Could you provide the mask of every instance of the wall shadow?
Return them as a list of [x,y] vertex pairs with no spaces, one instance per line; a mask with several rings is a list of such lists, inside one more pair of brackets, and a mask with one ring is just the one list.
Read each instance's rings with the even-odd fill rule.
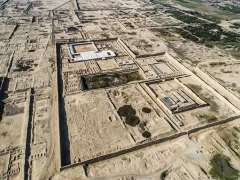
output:
[[63,87],[62,70],[62,66],[60,54],[61,52],[61,48],[60,50],[61,45],[60,44],[56,44],[57,62],[57,73],[58,73],[57,77],[58,84],[58,88],[59,112],[59,125],[60,139],[61,157],[61,166],[71,165],[70,147],[70,143],[68,129],[66,114],[65,107],[65,103],[63,95]]

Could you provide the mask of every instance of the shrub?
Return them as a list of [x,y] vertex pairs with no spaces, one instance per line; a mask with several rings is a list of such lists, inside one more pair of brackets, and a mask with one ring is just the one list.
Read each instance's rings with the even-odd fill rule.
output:
[[210,175],[214,178],[222,180],[235,180],[239,179],[239,172],[231,166],[230,162],[230,158],[227,157],[227,156],[220,154],[216,154],[210,161],[212,166],[210,171]]

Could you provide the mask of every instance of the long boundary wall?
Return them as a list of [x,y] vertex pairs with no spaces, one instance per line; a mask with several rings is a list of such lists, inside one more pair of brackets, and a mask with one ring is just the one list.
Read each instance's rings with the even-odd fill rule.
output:
[[[83,165],[90,164],[105,160],[116,157],[121,155],[139,150],[143,148],[175,139],[184,135],[190,134],[201,130],[213,127],[219,125],[227,123],[235,120],[239,120],[240,116],[237,116],[233,117],[220,121],[209,124],[199,127],[194,128],[188,131],[182,132],[166,137],[165,137],[141,144],[135,146],[130,148],[126,149],[113,153],[101,156],[78,163],[72,164],[65,166],[61,166],[61,149],[60,134],[59,113],[59,107],[60,109],[59,100],[60,96],[59,92],[59,88],[58,90],[57,95],[58,96],[57,107],[58,107],[56,119],[58,122],[56,123],[58,128],[57,147],[58,148],[56,151],[58,159],[57,164],[58,170],[62,171],[62,170],[80,165]],[[171,63],[175,65],[181,70],[192,76],[192,77],[201,82],[205,85],[207,89],[216,95],[219,99],[223,101],[228,105],[236,112],[240,114],[239,110],[220,94],[214,89],[207,84],[207,83],[201,80],[198,76],[181,64],[175,59],[170,55],[167,52],[165,55]],[[56,86],[58,87],[59,77],[59,58],[60,54],[58,54],[59,50],[59,48],[58,50],[60,44],[56,44],[56,52],[57,56],[56,63],[56,69],[57,73],[56,78]]]
[[116,157],[124,154],[136,151],[146,147],[161,143],[172,140],[176,138],[180,137],[187,134],[187,132],[181,132],[177,134],[175,134],[171,136],[166,137],[152,141],[139,145],[132,147],[127,149],[121,150],[117,152],[105,155],[90,159],[82,162],[69,165],[61,167],[61,171],[66,169],[74,167],[79,165],[90,164],[96,163],[100,161],[102,161]]
[[71,164],[66,166],[62,166],[60,169],[60,171],[62,171],[69,168],[75,167],[80,165],[84,165],[93,164],[102,161],[106,160],[120,156],[124,154],[130,153],[147,147],[162,143],[172,140],[176,139],[182,136],[191,134],[199,131],[202,130],[225,124],[231,122],[235,120],[240,120],[240,116],[236,116],[220,121],[216,122],[199,127],[194,128],[188,131],[178,133],[171,136],[166,137],[148,142],[140,145],[135,146],[131,148],[126,149],[113,153],[101,156],[88,160],[79,163]]
[[60,45],[58,44],[56,44],[55,48],[56,54],[55,65],[56,75],[55,82],[56,98],[54,103],[55,105],[56,110],[54,111],[56,112],[54,116],[55,123],[53,124],[56,124],[54,130],[57,132],[56,137],[56,144],[55,153],[57,158],[56,159],[57,163],[56,161],[57,170],[60,170],[61,166],[61,150],[60,133],[60,127],[59,118],[60,120],[59,113],[60,106],[59,101],[59,91],[58,82],[60,81],[59,76],[58,62],[60,57],[60,54],[58,54],[58,48],[60,48]]
[[[206,81],[208,82],[205,81],[206,79],[211,80],[211,78],[206,75],[203,71],[201,75],[204,77],[200,78],[199,75],[200,74],[195,74],[180,63],[174,58],[169,54],[167,52],[165,55],[169,61],[176,65],[178,67],[184,72],[185,72],[193,77],[197,81],[201,82],[205,87],[207,89],[212,93],[218,98],[229,106],[235,113],[240,114],[240,110],[235,106],[232,103],[232,102],[225,98],[222,94],[223,92],[224,94],[226,93],[228,94],[229,92],[229,96],[231,97],[234,95],[232,94],[219,84],[219,86],[216,86],[216,83],[213,79],[211,82],[211,86],[210,84],[209,86],[210,82]],[[220,86],[221,92],[219,92],[215,89],[218,89]],[[239,102],[240,104],[240,99]]]
[[202,80],[208,84],[211,84],[212,87],[226,99],[229,101],[239,110],[240,106],[240,102],[239,98],[238,98],[233,94],[230,92],[224,87],[215,80],[208,74],[204,71],[197,67],[194,69],[196,73]]

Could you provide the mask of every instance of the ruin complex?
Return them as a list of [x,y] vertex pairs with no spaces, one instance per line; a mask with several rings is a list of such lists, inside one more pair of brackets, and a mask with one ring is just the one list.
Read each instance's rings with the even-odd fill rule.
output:
[[[195,27],[209,23],[213,26],[216,20],[195,11],[189,11],[182,7],[188,0],[183,2],[182,6],[173,1],[145,0],[54,0],[50,1],[44,0],[35,1],[29,0],[0,0],[0,146],[0,180],[41,180],[50,179],[57,180],[86,179],[138,180],[142,179],[157,180],[171,179],[188,180],[221,178],[214,168],[214,158],[221,158],[231,173],[232,180],[240,178],[240,104],[239,59],[228,51],[237,48],[229,45],[222,49],[219,44],[210,45],[198,39],[199,33],[189,35]],[[209,31],[217,34],[222,31],[221,38],[234,36],[235,30],[224,29],[220,32],[216,28]],[[221,20],[219,28],[230,22]]]

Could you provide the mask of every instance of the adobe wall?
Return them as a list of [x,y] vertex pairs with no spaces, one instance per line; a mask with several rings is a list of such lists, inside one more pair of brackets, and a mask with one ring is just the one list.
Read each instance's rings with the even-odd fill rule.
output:
[[195,100],[199,103],[197,104],[203,105],[207,105],[207,103],[200,98],[198,97],[200,96],[198,96],[185,85],[181,82],[179,81],[180,80],[175,78],[174,80],[179,84],[180,84],[182,88],[183,88],[186,93],[187,91],[187,94],[191,95],[194,99]]
[[[207,90],[208,90],[212,93],[218,98],[229,106],[235,113],[240,114],[240,110],[234,105],[233,106],[232,101],[236,104],[237,102],[239,108],[240,106],[240,100],[237,98],[223,87],[202,71],[198,68],[195,68],[196,74],[195,74],[180,63],[174,58],[169,54],[167,52],[165,55],[168,60],[172,63],[176,65],[179,69],[186,73],[190,75],[197,81],[203,84]],[[226,98],[227,97],[229,98]]]
[[61,165],[61,149],[60,134],[59,111],[60,107],[59,102],[59,97],[58,82],[60,81],[59,76],[58,61],[60,57],[60,54],[58,54],[58,48],[60,48],[60,45],[58,44],[56,44],[55,49],[56,56],[55,63],[55,68],[56,72],[55,79],[55,93],[56,97],[52,97],[54,98],[55,115],[54,116],[54,126],[55,124],[54,131],[56,132],[55,135],[56,148],[55,148],[56,166],[58,171],[60,171]]
[[117,41],[125,51],[126,52],[134,59],[136,59],[136,56],[127,46],[119,37]]
[[171,136],[166,137],[152,141],[139,145],[126,149],[118,151],[118,152],[113,153],[101,156],[85,161],[78,163],[73,164],[61,167],[61,171],[70,168],[75,167],[79,165],[90,164],[97,163],[97,162],[113,158],[124,154],[136,151],[146,147],[161,143],[172,140],[176,138],[180,137],[187,134],[186,132],[181,132],[177,134],[175,134]]
[[201,77],[202,80],[208,84],[212,85],[210,86],[212,87],[216,90],[217,88],[217,92],[221,94],[223,97],[225,99],[231,102],[232,104],[229,106],[233,105],[235,107],[231,107],[237,110],[234,110],[240,112],[240,101],[235,95],[230,92],[215,80],[208,74],[199,68],[197,67],[194,69],[196,73],[199,77]]

